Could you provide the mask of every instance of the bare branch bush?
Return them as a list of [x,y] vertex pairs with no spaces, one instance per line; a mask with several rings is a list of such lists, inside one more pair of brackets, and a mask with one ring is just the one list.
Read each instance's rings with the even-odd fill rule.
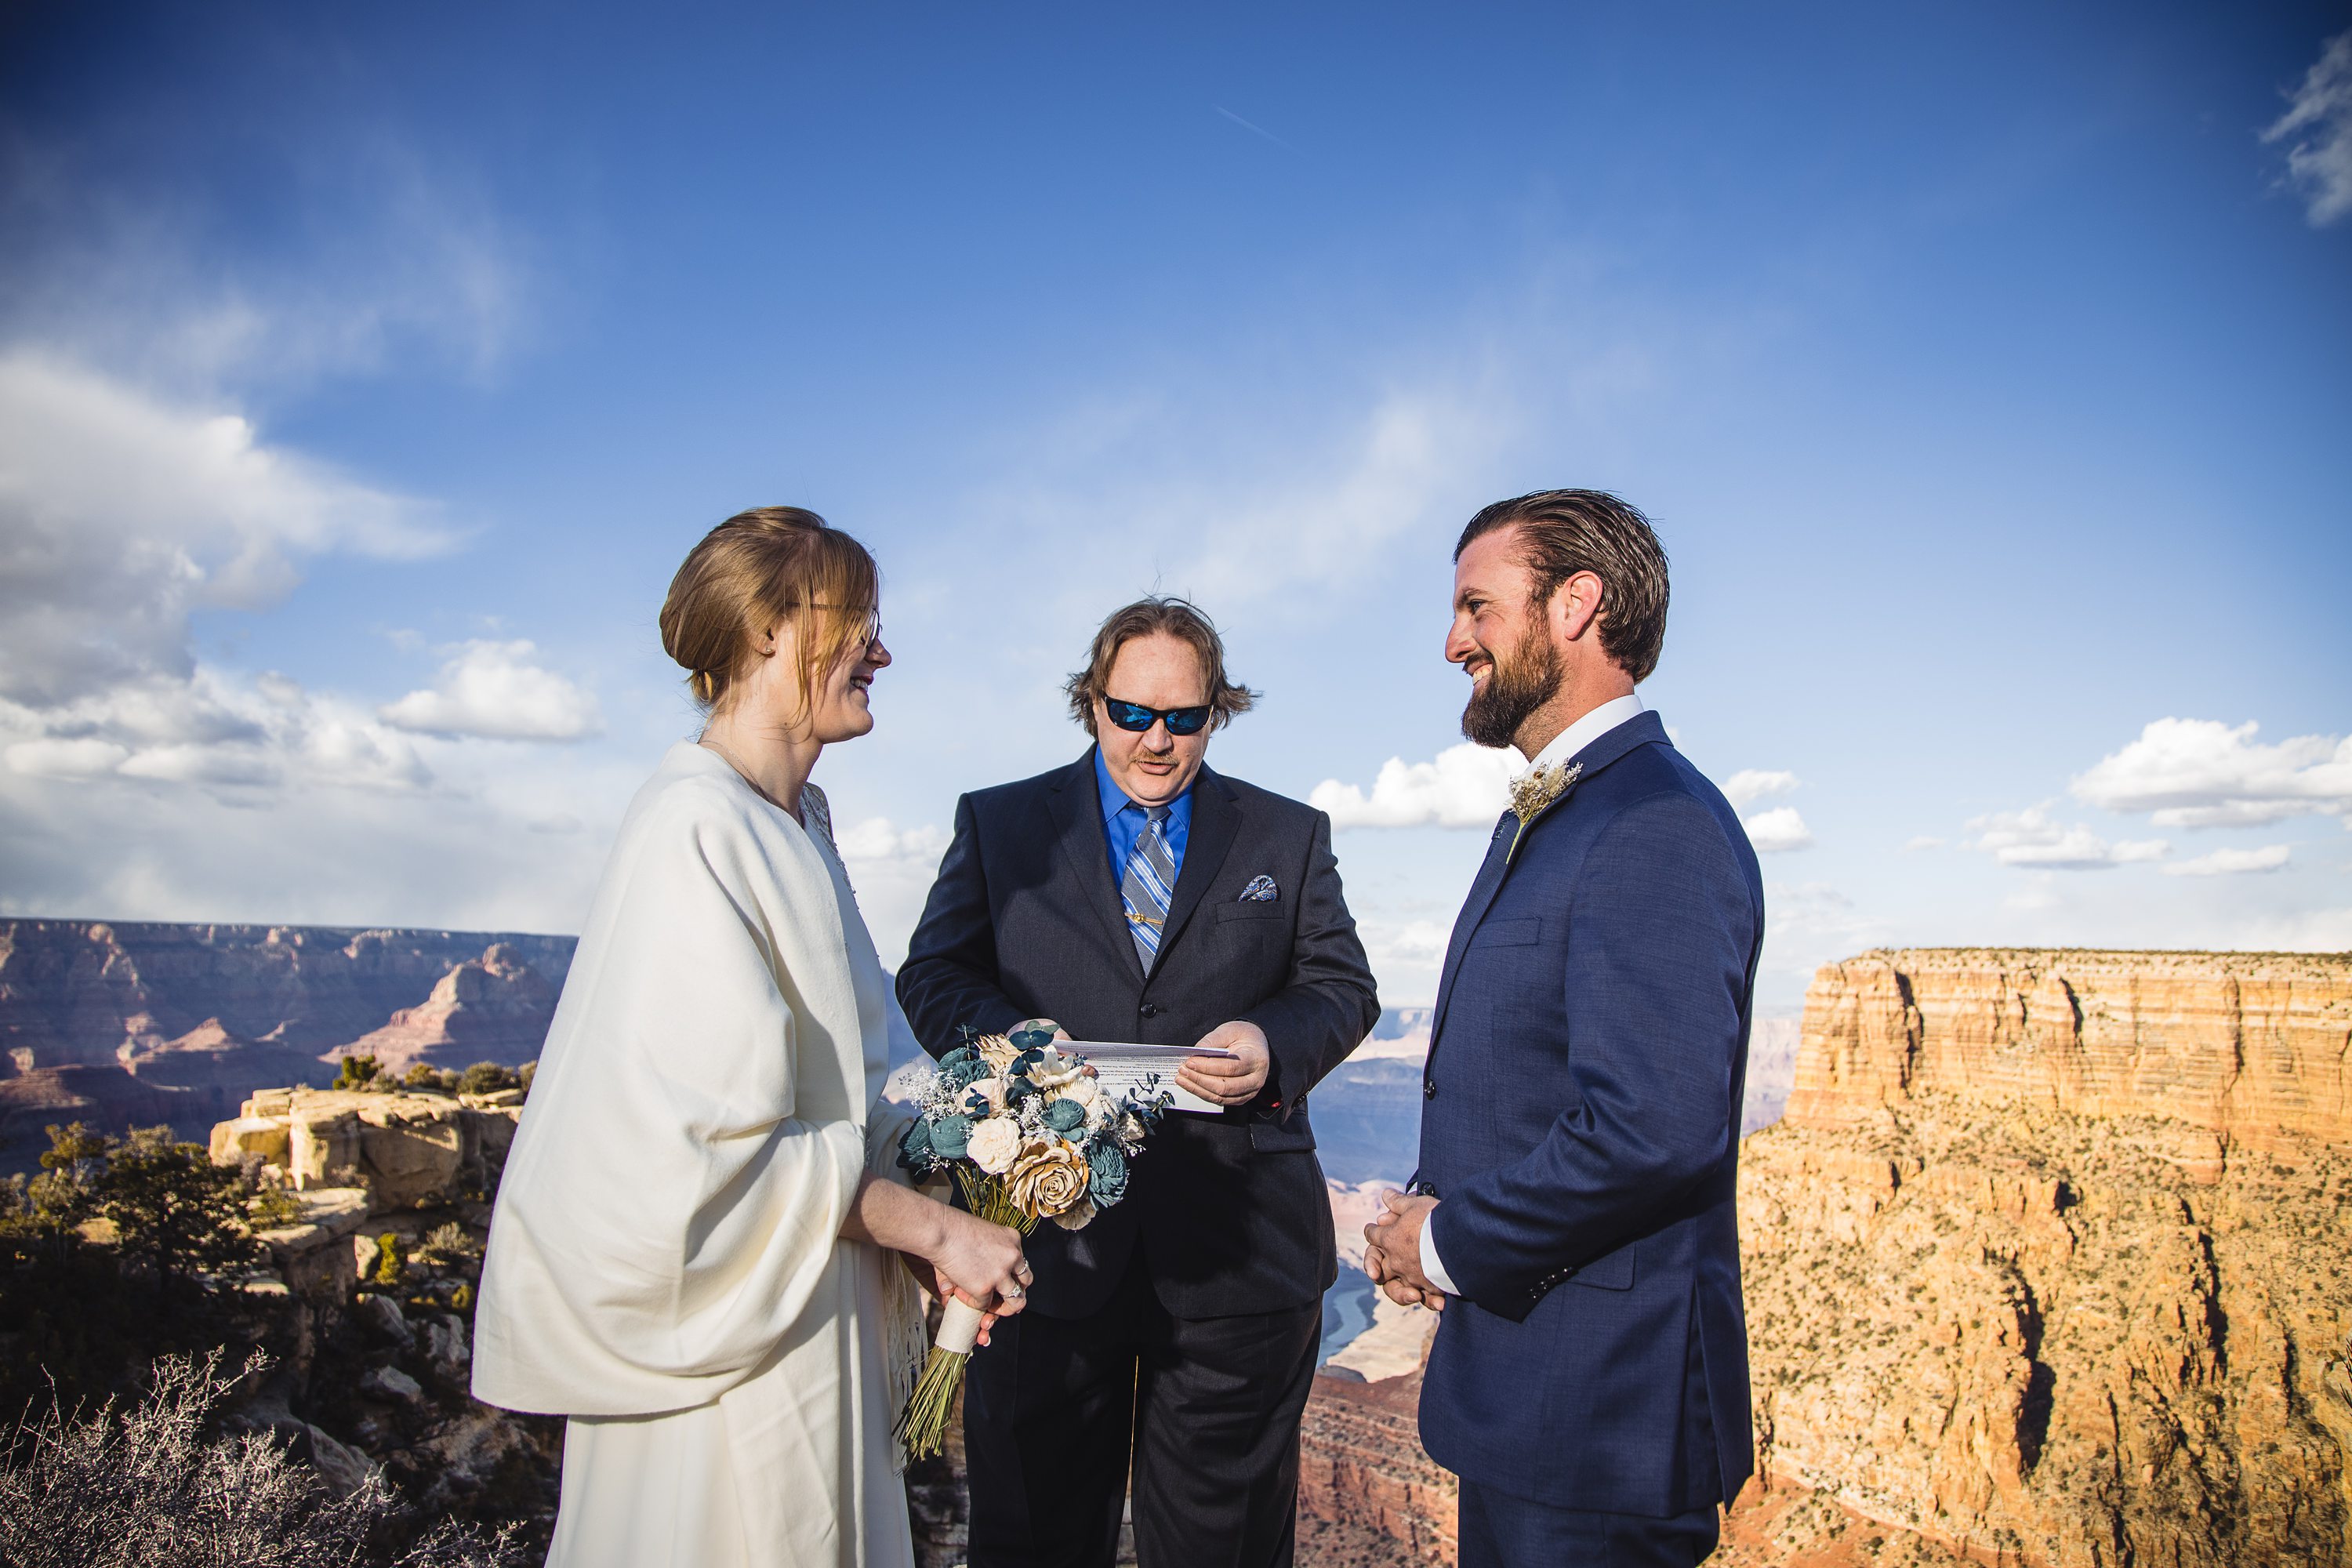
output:
[[492,1539],[447,1520],[394,1558],[371,1544],[394,1532],[404,1509],[391,1487],[375,1472],[349,1495],[338,1498],[276,1437],[261,1433],[205,1437],[205,1419],[231,1389],[267,1364],[257,1352],[237,1377],[221,1376],[217,1350],[202,1360],[173,1355],[155,1362],[149,1393],[126,1412],[110,1403],[90,1415],[69,1417],[54,1398],[47,1415],[19,1420],[15,1458],[0,1466],[0,1563],[14,1568],[353,1568],[386,1563],[394,1568],[515,1568],[520,1560],[505,1532]]

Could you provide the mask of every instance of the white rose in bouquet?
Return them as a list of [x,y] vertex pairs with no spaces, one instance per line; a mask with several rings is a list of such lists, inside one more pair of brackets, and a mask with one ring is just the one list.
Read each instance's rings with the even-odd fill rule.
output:
[[985,1100],[991,1116],[1002,1113],[1006,1108],[1008,1089],[1002,1076],[993,1076],[975,1081],[967,1087],[967,1094],[979,1096]]
[[991,1175],[1001,1175],[1010,1169],[1022,1150],[1023,1137],[1019,1123],[1010,1116],[992,1116],[979,1123],[971,1132],[967,1147],[967,1158]]

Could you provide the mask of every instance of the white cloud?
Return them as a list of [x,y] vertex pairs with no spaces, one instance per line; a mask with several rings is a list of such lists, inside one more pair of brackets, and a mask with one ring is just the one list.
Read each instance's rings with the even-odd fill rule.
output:
[[887,818],[872,816],[847,829],[836,831],[836,845],[845,864],[900,860],[918,862],[926,867],[935,867],[949,843],[949,834],[935,826],[922,825],[900,832]]
[[503,217],[492,193],[461,166],[432,161],[372,128],[333,153],[336,179],[299,200],[304,225],[257,251],[215,220],[201,186],[126,191],[70,147],[51,145],[14,160],[0,205],[0,262],[13,286],[0,307],[0,333],[37,338],[81,358],[182,386],[302,384],[331,375],[377,371],[394,360],[431,362],[478,379],[491,375],[510,356],[561,282],[530,266],[531,244]]
[[1391,971],[1408,969],[1437,970],[1442,964],[1452,930],[1450,923],[1426,920],[1396,921],[1368,919],[1360,922],[1359,932],[1374,969],[1385,978]]
[[2315,226],[2326,226],[2352,212],[2352,31],[2331,38],[2291,99],[2287,111],[2261,135],[2266,145],[2294,137],[2286,153],[2287,182],[2300,189],[2305,201],[2307,220]]
[[536,647],[529,641],[477,640],[454,647],[435,688],[414,691],[380,710],[380,718],[395,728],[439,736],[537,741],[572,741],[599,732],[603,724],[594,700],[572,681],[538,665]]
[[1185,574],[1205,598],[1219,604],[1261,599],[1297,584],[1314,584],[1323,591],[1379,563],[1385,545],[1434,514],[1448,515],[1464,476],[1500,446],[1515,421],[1512,403],[1494,387],[1451,385],[1387,393],[1357,427],[1285,485],[1264,489],[1239,503],[1186,509],[1189,515],[1171,515],[1169,537],[1203,536],[1203,549]]
[[1825,881],[1797,884],[1769,882],[1765,885],[1767,944],[1764,967],[1780,974],[1810,974],[1820,963],[1882,944],[1889,938],[1889,929],[1883,921],[1859,913],[1851,899]]
[[45,708],[0,701],[0,742],[16,736],[1,752],[10,771],[27,777],[78,780],[113,776],[166,784],[199,785],[245,799],[253,790],[283,784],[333,785],[398,791],[423,789],[434,777],[414,741],[376,722],[354,704],[331,695],[311,693],[282,676],[265,676],[248,682],[201,665],[185,681],[157,675],[124,683],[110,690]]
[[2165,866],[2161,868],[2166,875],[2203,877],[2276,871],[2287,865],[2291,858],[2290,848],[2283,844],[2250,849],[2221,849],[2196,858]]
[[1734,773],[1722,787],[1724,795],[1735,807],[1743,808],[1757,799],[1788,794],[1798,787],[1800,781],[1793,773],[1782,771],[1742,770]]
[[2228,945],[2242,950],[2258,951],[2352,952],[2352,907],[2273,914],[2243,922],[2231,934]]
[[2234,728],[2217,721],[2168,718],[2150,722],[2138,738],[2071,782],[2074,796],[2089,805],[2121,813],[2151,813],[2156,826],[2189,828],[2257,825],[2310,813],[2345,817],[2352,827],[2352,737],[2303,736],[2265,746],[2253,741],[2259,726],[2251,721]]
[[2083,825],[2060,825],[2043,806],[2036,805],[2019,812],[1991,814],[1972,819],[1967,825],[1979,835],[1970,847],[1990,853],[2003,865],[2050,870],[2095,869],[2162,858],[2169,847],[2163,840],[2110,843]]
[[11,770],[28,776],[73,780],[97,777],[114,773],[131,755],[127,748],[114,742],[90,738],[71,739],[42,738],[16,743],[6,749],[5,759]]
[[1904,853],[1918,852],[1944,847],[1947,841],[1938,836],[1915,836],[1903,845]]
[[449,541],[421,505],[369,487],[263,440],[249,422],[226,409],[176,405],[81,368],[20,353],[0,357],[0,697],[45,707],[101,691],[129,679],[192,674],[187,624],[194,609],[256,609],[275,602],[294,585],[300,558],[333,551],[383,558],[411,559],[446,548]]
[[1464,828],[1491,828],[1509,803],[1509,782],[1516,766],[1516,752],[1464,742],[1442,751],[1433,762],[1410,763],[1393,757],[1381,766],[1369,795],[1360,786],[1328,778],[1310,793],[1309,804],[1329,815],[1335,827],[1405,827],[1430,825]]
[[1814,843],[1813,835],[1795,807],[1780,807],[1758,814],[1743,820],[1752,847],[1759,853],[1782,853],[1808,848]]

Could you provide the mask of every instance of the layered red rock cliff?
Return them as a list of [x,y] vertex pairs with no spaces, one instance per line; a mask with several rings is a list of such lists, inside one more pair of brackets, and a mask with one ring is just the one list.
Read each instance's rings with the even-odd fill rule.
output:
[[1987,1104],[2034,1105],[2083,1117],[2149,1116],[2180,1121],[2254,1148],[2285,1136],[2340,1143],[2352,1139],[2352,993],[2344,955],[1954,949],[1872,952],[1821,969],[1808,991],[1801,1050],[1785,1117],[1791,1126],[1831,1129],[1888,1126],[1890,1114],[1921,1095],[1946,1090]]
[[[1761,1476],[1849,1536],[1914,1553],[1938,1547],[1981,1562],[2026,1565],[2341,1563],[2352,1556],[2352,1131],[2345,1095],[2352,1058],[2352,956],[1946,950],[1874,952],[1822,969],[1812,984],[1789,1115],[1742,1146],[1741,1220]],[[1798,1532],[1748,1530],[1731,1562],[1792,1562],[1828,1543]],[[1768,1495],[1744,1504],[1747,1513],[1790,1511]]]

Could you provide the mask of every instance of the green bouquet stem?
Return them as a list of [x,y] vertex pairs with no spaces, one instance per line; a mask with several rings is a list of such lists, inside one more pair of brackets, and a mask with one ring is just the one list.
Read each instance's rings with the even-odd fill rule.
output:
[[[941,1326],[912,1396],[894,1425],[893,1433],[911,1460],[930,1457],[943,1450],[945,1430],[984,1315],[982,1310],[952,1296],[943,1304]],[[971,1213],[990,1223],[1009,1226],[1026,1236],[1037,1222],[1015,1204],[1003,1181],[961,1165],[955,1171]]]

